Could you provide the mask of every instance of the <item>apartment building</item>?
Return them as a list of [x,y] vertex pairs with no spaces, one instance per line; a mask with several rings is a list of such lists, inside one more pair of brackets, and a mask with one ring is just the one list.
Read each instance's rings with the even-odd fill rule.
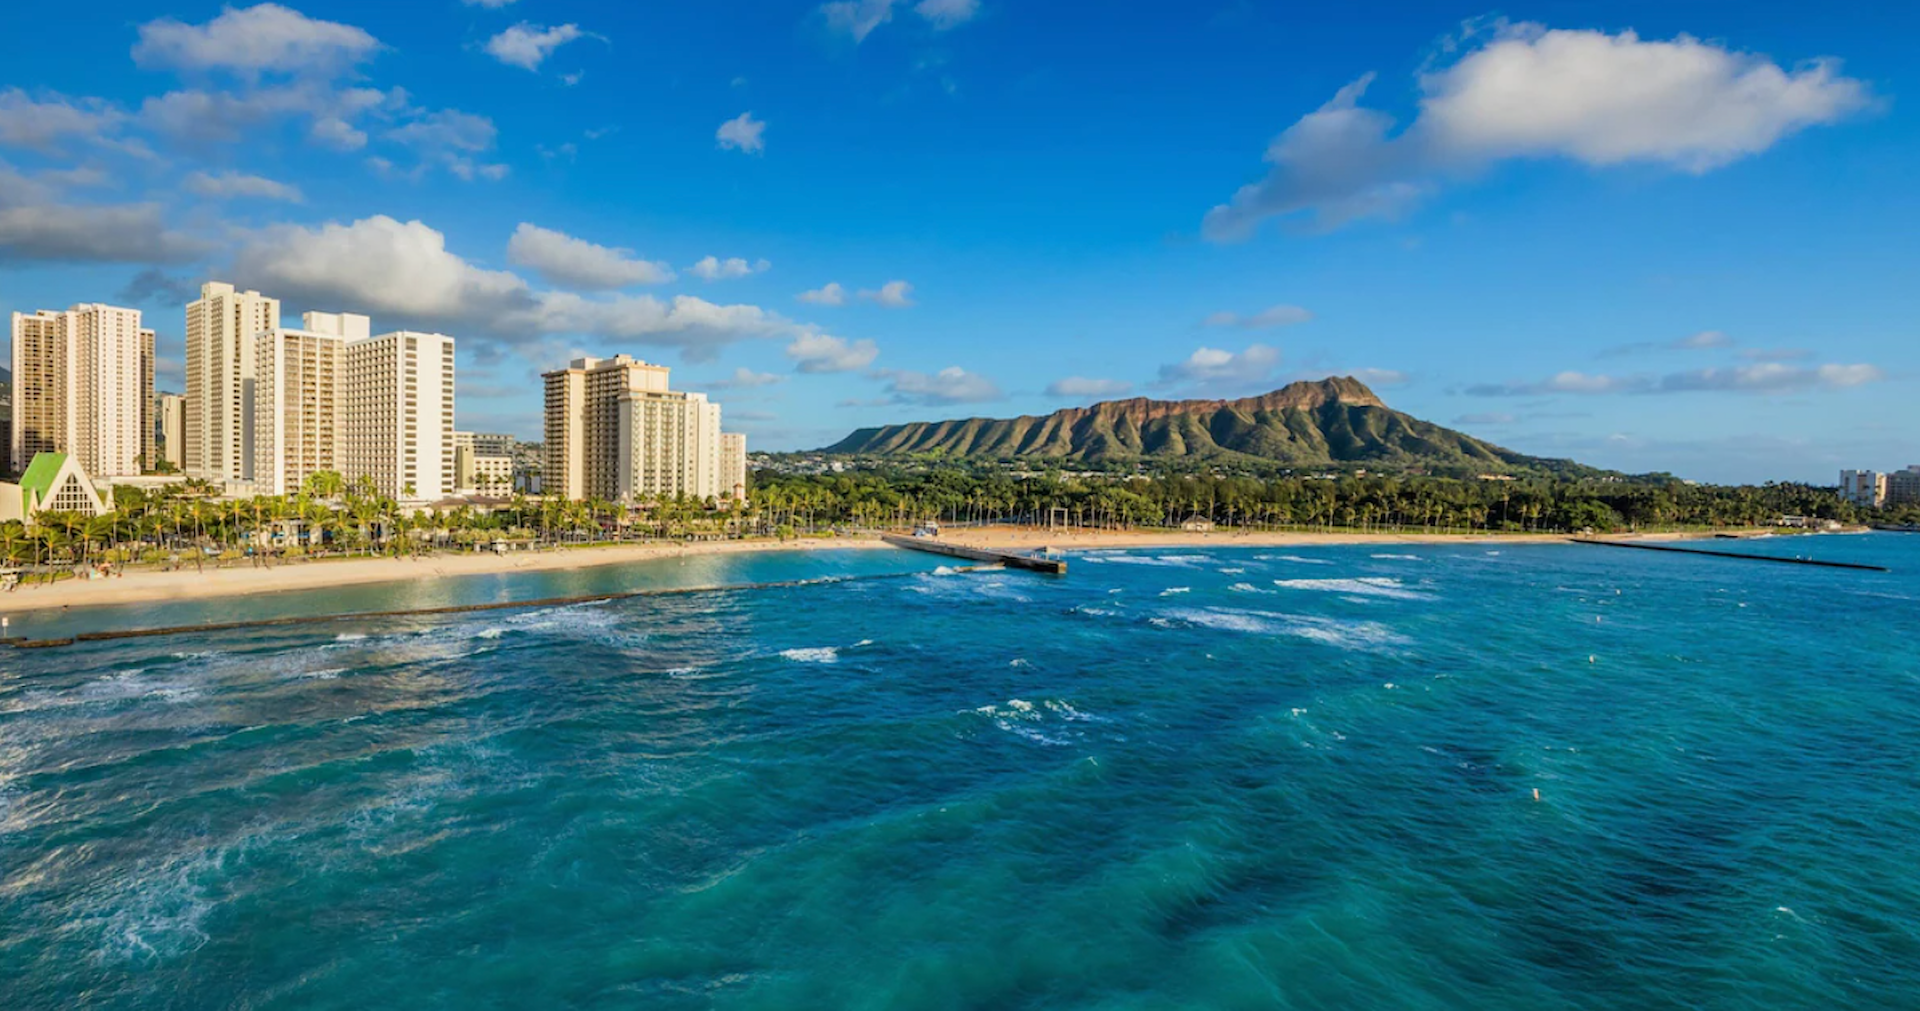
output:
[[184,469],[191,476],[223,484],[253,481],[257,456],[252,443],[256,337],[280,329],[280,303],[255,291],[239,292],[229,283],[210,282],[203,285],[200,298],[186,306]]
[[282,328],[257,334],[250,427],[253,450],[253,488],[257,494],[282,495],[299,491],[311,475],[324,470],[348,474],[342,450],[347,416],[342,389],[349,343],[370,338],[370,318],[353,313],[303,313],[301,329]]
[[1840,476],[1840,498],[1857,506],[1871,508],[1877,508],[1885,504],[1888,491],[1888,475],[1870,470],[1842,470]]
[[1885,486],[1884,504],[1891,506],[1920,504],[1920,465],[1912,465],[1903,470],[1893,472],[1883,475]]
[[720,435],[719,475],[720,493],[736,501],[743,501],[746,496],[747,449],[745,433],[724,433]]
[[625,391],[617,402],[615,477],[615,500],[632,502],[650,498],[688,497],[706,499],[719,496],[719,460],[720,406],[709,402],[703,393]]
[[512,492],[514,460],[510,454],[497,451],[518,442],[511,436],[457,431],[453,433],[455,486],[457,492],[502,495]]
[[344,473],[350,481],[367,476],[381,493],[403,502],[434,501],[447,496],[454,489],[454,339],[445,335],[401,331],[350,341],[345,346],[345,379],[342,387],[345,406]]
[[41,310],[33,314],[11,313],[13,392],[10,410],[10,459],[28,461],[37,453],[66,453],[89,474],[107,477],[137,475],[153,455],[152,414],[155,331],[141,327],[140,311],[90,302],[62,311]]
[[157,393],[153,400],[153,437],[155,444],[155,464],[164,461],[176,471],[184,470],[184,441],[185,399],[183,395],[171,393]]
[[629,393],[668,394],[669,368],[636,360],[624,354],[605,359],[587,357],[573,360],[566,368],[545,373],[545,465],[541,473],[544,494],[575,500],[589,498],[615,499],[619,496],[617,462],[620,446],[620,400]]

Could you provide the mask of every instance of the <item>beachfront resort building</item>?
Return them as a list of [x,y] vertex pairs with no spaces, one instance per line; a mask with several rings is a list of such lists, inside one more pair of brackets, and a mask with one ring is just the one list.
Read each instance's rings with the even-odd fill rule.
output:
[[343,474],[350,480],[368,476],[380,493],[402,502],[432,502],[447,497],[454,489],[455,340],[443,334],[400,331],[347,342],[345,348]]
[[1885,504],[1891,506],[1920,504],[1920,465],[1912,465],[1903,470],[1891,472],[1885,475]]
[[185,399],[183,395],[172,393],[158,393],[154,396],[152,414],[154,429],[154,469],[160,469],[159,464],[163,461],[175,471],[184,471],[184,441]]
[[253,487],[256,494],[283,495],[299,491],[310,476],[321,471],[346,472],[342,448],[347,423],[342,388],[349,342],[370,338],[370,318],[352,313],[303,313],[301,328],[281,328],[256,335],[252,405]]
[[253,404],[257,337],[280,328],[280,302],[254,291],[240,292],[226,282],[208,282],[201,287],[201,297],[186,306],[184,468],[188,475],[222,485],[253,481],[257,459],[253,443]]
[[504,495],[511,492],[513,484],[514,462],[512,450],[518,441],[511,435],[457,431],[453,433],[455,486],[456,492]]
[[569,499],[599,498],[630,503],[652,498],[682,496],[711,500],[732,489],[722,487],[721,409],[702,394],[670,390],[668,368],[621,355],[609,359],[579,358],[565,368],[545,373],[545,463],[541,475],[544,494]]
[[1888,475],[1870,470],[1842,470],[1840,476],[1840,498],[1857,506],[1877,509],[1886,503],[1888,488]]
[[720,438],[720,493],[736,501],[743,501],[746,497],[747,449],[745,434],[722,432]]
[[133,475],[153,458],[152,404],[154,360],[154,331],[141,327],[141,311],[90,302],[62,311],[42,310],[33,314],[11,313],[11,363],[14,389],[10,408],[10,460],[27,461],[40,453],[67,453],[87,472],[104,475]]
[[42,452],[34,455],[18,483],[0,483],[0,521],[13,520],[30,524],[39,513],[49,511],[76,513],[95,517],[108,511],[105,502],[79,461],[70,453]]

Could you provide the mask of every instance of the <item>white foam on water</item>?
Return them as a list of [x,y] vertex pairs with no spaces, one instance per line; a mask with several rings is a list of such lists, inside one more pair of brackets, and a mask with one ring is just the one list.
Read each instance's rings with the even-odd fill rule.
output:
[[1015,698],[1000,704],[977,707],[974,713],[989,720],[996,728],[1035,743],[1047,746],[1068,746],[1079,734],[1060,725],[1066,723],[1102,722],[1099,717],[1086,713],[1061,700],[1043,700],[1038,704]]
[[298,675],[303,678],[325,680],[333,680],[344,674],[349,672],[349,668],[330,668],[304,672]]
[[481,630],[475,633],[475,638],[484,639],[498,639],[504,634],[505,629],[497,627],[490,627]]
[[794,662],[830,664],[839,662],[839,650],[834,647],[814,647],[812,648],[794,648],[780,651],[779,656]]
[[[1278,556],[1270,556],[1274,559],[1301,564],[1326,565],[1334,564],[1331,560],[1290,555],[1282,555]],[[1256,556],[1260,557],[1270,557],[1268,556]]]
[[1231,585],[1228,589],[1233,592],[1246,593],[1267,593],[1271,591],[1262,590],[1250,583],[1244,582],[1239,582]]
[[1400,560],[1417,561],[1422,560],[1421,556],[1404,554],[1397,554],[1377,553],[1370,556],[1371,558],[1381,560]]
[[858,648],[873,645],[875,641],[871,639],[863,639],[853,644],[853,648]]
[[1169,618],[1199,627],[1250,634],[1297,637],[1344,649],[1374,650],[1406,645],[1411,641],[1378,622],[1344,620],[1318,616],[1223,608],[1180,609],[1169,613]]
[[1165,597],[1189,593],[1192,589],[1189,587],[1173,587],[1162,591],[1158,596]]
[[360,641],[368,638],[367,634],[359,633],[340,633],[335,637],[335,641],[343,643]]
[[1232,567],[1218,569],[1218,573],[1229,575],[1238,575],[1245,574],[1247,570],[1244,568]]
[[1288,589],[1340,593],[1358,596],[1371,596],[1402,600],[1434,600],[1433,596],[1406,588],[1399,579],[1387,577],[1360,577],[1354,578],[1302,579],[1275,580],[1274,585]]
[[958,574],[958,570],[945,565],[939,565],[932,573],[932,575],[939,576],[950,576]]

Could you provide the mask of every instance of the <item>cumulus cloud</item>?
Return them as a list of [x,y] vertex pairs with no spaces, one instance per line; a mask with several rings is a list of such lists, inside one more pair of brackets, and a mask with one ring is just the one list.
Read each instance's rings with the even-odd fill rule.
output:
[[33,262],[174,263],[194,260],[209,249],[206,243],[167,227],[158,203],[86,205],[60,203],[48,187],[0,165],[0,264]]
[[770,269],[771,265],[769,261],[761,259],[752,262],[736,257],[723,260],[709,254],[688,268],[689,272],[704,280],[711,281],[741,278]]
[[[820,6],[819,11],[830,31],[850,36],[856,44],[862,42],[877,28],[891,21],[896,0],[836,0]],[[945,31],[970,21],[979,13],[979,0],[921,0],[912,6],[913,12],[925,21],[936,31]]]
[[864,300],[871,301],[885,308],[896,309],[911,307],[916,303],[910,298],[912,285],[904,280],[894,280],[884,283],[878,290],[861,290],[857,296]]
[[106,104],[95,100],[76,100],[56,95],[45,95],[37,99],[18,87],[0,90],[0,145],[32,149],[45,153],[54,151],[60,140],[66,138],[93,139],[118,127],[125,116]]
[[675,275],[666,264],[637,259],[631,249],[602,246],[556,231],[523,222],[519,224],[509,241],[507,254],[512,263],[532,269],[553,283],[588,290],[616,289],[641,284],[657,284],[672,280]]
[[476,156],[492,148],[498,132],[490,118],[451,109],[435,111],[386,132],[386,138],[411,148],[425,161],[437,162],[458,178],[469,181],[475,178],[497,180],[505,177],[509,170],[505,164],[480,162]]
[[1271,170],[1207,214],[1202,232],[1215,242],[1247,238],[1264,220],[1306,214],[1324,229],[1366,216],[1391,218],[1443,182],[1513,158],[1565,158],[1596,167],[1643,162],[1699,174],[1766,150],[1783,138],[1813,125],[1836,122],[1870,104],[1866,84],[1840,75],[1837,61],[1817,60],[1789,70],[1765,58],[1681,35],[1669,41],[1645,41],[1632,31],[1552,30],[1536,24],[1500,25],[1452,64],[1419,75],[1420,111],[1412,124],[1396,135],[1392,116],[1359,104],[1374,77],[1365,74],[1275,138],[1264,156]]
[[185,178],[184,185],[187,189],[202,196],[219,199],[252,198],[300,203],[305,199],[297,187],[260,176],[231,171],[214,173],[195,171]]
[[824,306],[843,306],[846,300],[846,292],[843,286],[836,282],[830,282],[820,288],[803,292],[796,296],[799,301]]
[[717,390],[736,389],[748,389],[777,384],[785,381],[785,377],[777,374],[759,372],[743,367],[737,367],[730,377],[703,384],[709,389]]
[[733,119],[724,122],[716,131],[717,145],[722,149],[732,149],[751,154],[762,154],[765,148],[763,136],[766,125],[765,121],[754,120],[750,110]]
[[876,375],[887,381],[885,388],[895,403],[928,405],[932,406],[996,401],[1004,399],[1004,394],[990,378],[950,365],[932,374],[908,370],[883,370]]
[[548,28],[523,22],[506,29],[489,39],[483,48],[487,53],[504,64],[536,71],[544,60],[562,45],[578,39],[584,34],[576,24],[569,23]]
[[279,4],[264,3],[244,8],[225,7],[220,15],[201,25],[188,24],[166,17],[141,25],[132,55],[137,65],[193,71],[224,70],[249,79],[264,75],[334,75],[374,56],[381,47],[377,39],[359,27],[312,18]]
[[1314,317],[1311,312],[1298,306],[1282,304],[1274,306],[1256,313],[1244,316],[1227,311],[1212,313],[1202,323],[1210,327],[1236,327],[1250,329],[1263,329],[1283,327],[1308,322]]
[[798,334],[786,349],[786,354],[796,361],[796,371],[813,374],[856,371],[868,367],[877,357],[879,353],[874,341],[863,339],[851,342],[839,337],[815,332]]
[[571,291],[536,291],[516,273],[477,267],[447,248],[444,235],[422,222],[375,216],[344,225],[332,222],[317,226],[281,225],[249,234],[235,257],[237,280],[295,301],[349,307],[418,328],[441,329],[484,346],[516,346],[546,353],[557,340],[580,337],[677,348],[688,361],[707,361],[724,345],[740,340],[815,337],[815,330],[751,304],[725,305],[690,296],[613,295],[594,299]]
[[1132,388],[1130,383],[1119,380],[1072,376],[1050,383],[1046,390],[1048,396],[1060,398],[1116,397],[1126,395]]
[[1186,359],[1180,362],[1160,366],[1157,385],[1206,387],[1228,385],[1249,385],[1266,380],[1282,359],[1278,350],[1256,342],[1238,353],[1204,346],[1197,349]]
[[1636,375],[1622,376],[1565,371],[1540,381],[1477,384],[1464,388],[1467,395],[1483,397],[1536,396],[1560,393],[1586,395],[1703,392],[1790,393],[1849,388],[1885,380],[1885,372],[1871,364],[1826,364],[1815,366],[1794,366],[1779,362],[1763,362],[1758,364],[1726,368],[1708,368],[1657,375]]

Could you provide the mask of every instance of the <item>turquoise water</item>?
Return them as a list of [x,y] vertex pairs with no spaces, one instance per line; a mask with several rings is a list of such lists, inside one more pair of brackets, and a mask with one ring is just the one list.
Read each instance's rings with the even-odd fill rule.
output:
[[[1764,543],[1763,550],[1892,564],[1885,575],[1557,545],[1139,551],[1078,556],[1069,575],[935,574],[917,557],[873,552],[711,559],[419,589],[360,590],[369,607],[416,595],[558,594],[583,581],[693,585],[826,575],[886,578],[429,619],[202,635],[0,654],[0,1008],[923,1008],[1728,1009],[1916,1007],[1920,980],[1920,535]],[[291,595],[164,613],[194,621],[306,605]],[[48,630],[101,619],[79,613],[41,621]]]

